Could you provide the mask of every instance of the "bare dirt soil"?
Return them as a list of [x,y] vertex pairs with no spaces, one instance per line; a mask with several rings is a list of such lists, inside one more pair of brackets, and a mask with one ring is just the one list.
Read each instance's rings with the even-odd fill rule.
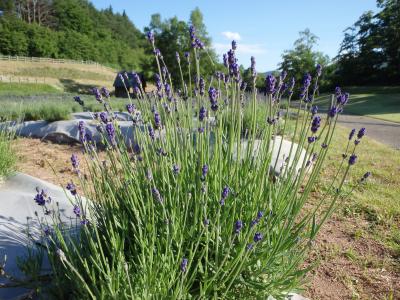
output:
[[[308,276],[308,283],[303,294],[311,299],[400,299],[400,261],[391,250],[387,248],[373,237],[370,231],[371,224],[361,216],[344,216],[339,210],[323,227],[311,252],[308,263],[315,264],[315,268]],[[82,157],[81,146],[77,145],[64,145],[43,141],[36,139],[20,138],[15,141],[15,148],[18,155],[18,170],[47,181],[64,186],[76,176],[71,167],[70,158],[73,152]]]

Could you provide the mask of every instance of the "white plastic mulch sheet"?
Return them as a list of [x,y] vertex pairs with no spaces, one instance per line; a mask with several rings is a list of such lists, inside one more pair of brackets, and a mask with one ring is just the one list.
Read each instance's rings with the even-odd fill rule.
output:
[[[21,173],[17,173],[0,184],[0,263],[4,262],[3,261],[6,254],[7,258],[4,270],[7,274],[19,279],[24,279],[23,274],[18,268],[17,261],[19,257],[27,257],[28,253],[27,245],[32,245],[33,242],[42,242],[44,228],[39,228],[38,219],[45,220],[52,225],[52,217],[46,214],[42,207],[35,202],[34,198],[37,193],[35,188],[44,189],[52,199],[50,203],[46,203],[46,207],[50,210],[60,211],[60,220],[67,225],[76,229],[79,222],[73,212],[72,196],[65,193],[63,189],[52,184],[30,176]],[[0,299],[17,299],[28,292],[29,289],[19,287],[15,288],[0,288]],[[45,258],[41,269],[44,274],[49,270],[49,264]],[[5,284],[11,284],[14,282],[0,276],[0,285]],[[32,236],[28,238],[27,233],[29,224],[29,232]]]

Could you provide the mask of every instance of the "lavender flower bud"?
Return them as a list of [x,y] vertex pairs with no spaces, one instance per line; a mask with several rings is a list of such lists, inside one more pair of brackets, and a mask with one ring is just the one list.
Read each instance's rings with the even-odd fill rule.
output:
[[349,138],[347,139],[351,140],[352,140],[352,139],[354,136],[356,129],[352,129],[349,135]]
[[308,143],[312,143],[316,141],[316,137],[314,136],[310,136],[312,137],[308,137]]
[[234,39],[231,44],[232,46],[232,50],[236,50],[237,48],[237,43]]
[[274,93],[275,89],[276,80],[274,76],[270,74],[266,76],[265,82],[266,94],[270,94]]
[[312,115],[314,115],[318,113],[318,106],[314,105],[313,107],[312,105],[311,111]]
[[254,238],[254,242],[258,242],[262,240],[263,236],[260,232],[256,232],[258,233],[255,233]]
[[223,63],[225,67],[228,67],[228,59],[227,54],[223,54]]
[[239,234],[241,230],[243,227],[243,222],[240,220],[239,220],[235,222],[235,233],[238,234]]
[[72,182],[70,183],[68,183],[66,187],[66,189],[70,191],[73,196],[75,196],[77,194],[76,187]]
[[160,193],[157,188],[153,187],[155,188],[152,188],[152,192],[154,199],[161,203],[163,202],[163,199]]
[[360,139],[365,135],[366,131],[366,129],[365,128],[361,128],[358,133],[357,136],[358,139]]
[[349,165],[354,165],[356,163],[357,157],[355,154],[352,154],[349,159]]
[[154,140],[155,138],[155,133],[153,127],[150,125],[148,125],[148,132],[151,139]]
[[154,115],[154,119],[155,127],[157,128],[161,128],[161,118],[158,112],[155,112]]
[[76,154],[72,154],[71,157],[71,163],[73,167],[73,168],[77,169],[79,166],[79,162],[78,158]]
[[205,119],[207,112],[207,111],[203,105],[200,109],[199,114],[199,120],[202,121]]
[[106,87],[102,87],[101,89],[101,93],[107,98],[111,97],[110,96],[110,93]]
[[316,73],[318,77],[320,77],[322,73],[322,66],[319,64],[317,64],[316,67]]
[[173,168],[173,172],[176,176],[177,175],[180,173],[180,169],[179,165],[174,164],[172,170]]
[[328,116],[332,118],[335,117],[338,112],[338,110],[336,106],[332,106],[329,111],[328,114]]
[[115,138],[115,129],[112,123],[108,123],[106,126],[106,131],[108,136],[111,141],[113,141]]
[[155,39],[154,38],[154,33],[150,31],[146,34],[146,36],[147,38],[150,43],[154,44]]
[[188,260],[187,258],[183,258],[180,265],[181,272],[185,273],[187,270]]
[[103,123],[106,124],[108,123],[108,117],[106,112],[101,112],[99,115],[100,118]]
[[134,112],[135,108],[136,107],[132,104],[128,104],[127,103],[126,108],[128,112],[128,113],[132,114]]
[[318,130],[320,126],[321,118],[319,116],[315,116],[313,119],[311,127],[311,131],[314,133],[316,133]]
[[202,176],[203,178],[207,175],[208,171],[209,170],[207,165],[205,165],[207,164],[203,165],[202,170]]
[[78,205],[74,205],[73,208],[73,213],[77,216],[75,217],[80,217],[81,213],[81,210],[79,206]]
[[102,97],[100,92],[97,88],[93,88],[92,90],[92,94],[93,93],[95,97],[98,102],[102,103]]

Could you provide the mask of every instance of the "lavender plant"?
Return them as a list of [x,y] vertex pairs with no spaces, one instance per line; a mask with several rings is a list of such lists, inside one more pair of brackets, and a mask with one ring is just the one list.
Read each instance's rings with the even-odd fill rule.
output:
[[[301,100],[294,111],[290,105],[295,83],[284,71],[278,79],[268,74],[266,79],[265,96],[260,98],[255,87],[257,73],[253,56],[251,62],[253,84],[249,95],[245,91],[235,55],[236,41],[224,58],[225,69],[208,78],[199,72],[199,51],[204,51],[204,44],[197,38],[195,27],[190,27],[192,55],[177,56],[179,67],[190,71],[192,58],[196,73],[186,84],[181,71],[181,91],[174,87],[152,32],[147,36],[154,50],[158,71],[155,76],[157,91],[147,94],[138,81],[136,91],[138,99],[127,104],[127,111],[132,117],[133,134],[128,141],[121,133],[106,93],[94,90],[95,98],[104,105],[105,113],[96,119],[103,136],[104,154],[100,155],[97,147],[85,133],[85,123],[79,123],[79,132],[84,146],[86,170],[78,170],[83,164],[75,155],[70,159],[79,179],[80,193],[71,181],[67,187],[75,199],[74,213],[80,221],[80,237],[69,237],[61,234],[65,225],[56,222],[50,234],[46,233],[46,245],[53,272],[50,289],[60,298],[95,299],[139,299],[157,298],[180,299],[200,298],[255,299],[271,296],[281,298],[300,287],[308,268],[304,266],[304,262],[319,230],[336,206],[348,193],[343,191],[346,177],[357,162],[357,149],[366,129],[360,129],[355,141],[352,132],[337,171],[323,197],[314,200],[310,208],[304,207],[320,175],[324,160],[329,150],[339,114],[347,103],[348,95],[337,89],[330,110],[324,115],[318,115],[318,109],[313,103],[323,67],[317,66],[313,76],[307,73],[301,85]],[[277,134],[292,142],[282,165],[271,155],[273,147],[283,154],[283,140]],[[91,199],[90,205],[83,206],[82,196]],[[294,113],[298,116],[294,120],[289,117]],[[302,156],[302,147],[307,155]]]

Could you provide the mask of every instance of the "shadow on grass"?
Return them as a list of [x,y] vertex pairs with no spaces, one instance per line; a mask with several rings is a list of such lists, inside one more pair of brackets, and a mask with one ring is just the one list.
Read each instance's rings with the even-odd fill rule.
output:
[[92,94],[91,90],[93,87],[93,85],[83,84],[82,84],[70,79],[60,79],[60,83],[63,85],[64,89],[64,91],[69,93],[86,94]]

